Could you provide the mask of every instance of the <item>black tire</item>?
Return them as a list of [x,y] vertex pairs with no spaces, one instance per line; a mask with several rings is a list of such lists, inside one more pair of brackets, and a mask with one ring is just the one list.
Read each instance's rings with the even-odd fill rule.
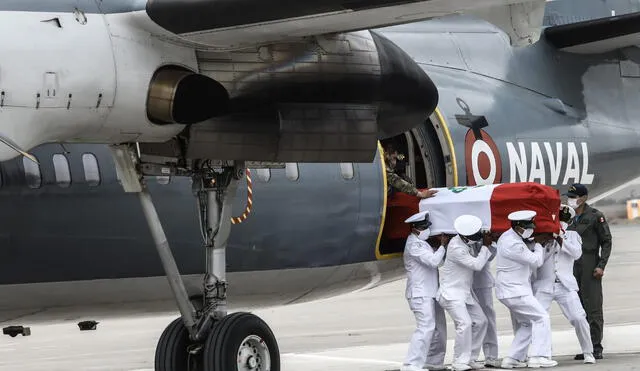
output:
[[[238,353],[243,341],[248,337],[252,335],[257,336],[263,340],[267,348],[270,360],[270,371],[280,371],[280,355],[278,346],[274,335],[266,323],[258,317],[250,313],[238,312],[229,315],[215,324],[206,342],[203,353],[204,361],[204,371],[238,371]],[[265,371],[263,367],[260,371]]]
[[168,325],[160,337],[156,348],[155,359],[155,371],[192,371],[189,367],[189,354],[188,349],[192,342],[189,336],[189,333],[181,318],[178,318]]

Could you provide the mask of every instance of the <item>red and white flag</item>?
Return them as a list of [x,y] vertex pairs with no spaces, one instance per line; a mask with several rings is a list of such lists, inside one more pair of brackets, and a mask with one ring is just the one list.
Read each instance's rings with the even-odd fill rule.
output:
[[557,189],[537,183],[528,182],[445,188],[435,188],[439,191],[434,197],[421,200],[419,206],[420,211],[429,210],[431,223],[431,235],[443,233],[452,234],[456,233],[453,225],[456,218],[465,214],[475,215],[483,221],[483,229],[498,233],[502,233],[511,227],[511,223],[507,217],[511,212],[522,210],[531,210],[536,211],[536,232],[543,232],[558,233],[560,229],[559,219],[560,195]]

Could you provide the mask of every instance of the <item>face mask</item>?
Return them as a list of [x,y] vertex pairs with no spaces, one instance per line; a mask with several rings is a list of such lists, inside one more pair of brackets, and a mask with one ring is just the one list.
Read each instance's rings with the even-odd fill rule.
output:
[[521,235],[523,239],[529,239],[532,235],[534,231],[533,229],[529,228],[530,229],[525,229],[522,233],[522,235]]
[[419,239],[424,241],[428,239],[430,235],[430,229],[426,229],[422,231],[421,230],[419,234],[418,233],[418,237]]
[[569,198],[567,201],[569,206],[573,208],[573,209],[577,209],[579,207],[579,203],[577,198]]
[[473,235],[469,236],[466,236],[467,239],[472,242],[477,242],[482,240],[482,234],[483,233],[479,232]]
[[561,221],[560,223],[561,227],[561,229],[566,231],[568,226],[568,223],[566,222]]
[[466,244],[469,246],[473,246],[474,245],[476,241],[472,239],[471,240],[471,236],[464,236],[460,235],[461,240]]

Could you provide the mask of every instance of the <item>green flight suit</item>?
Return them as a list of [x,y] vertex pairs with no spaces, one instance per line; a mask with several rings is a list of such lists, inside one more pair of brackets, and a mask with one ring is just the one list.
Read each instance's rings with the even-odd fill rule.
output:
[[387,183],[389,188],[393,188],[397,191],[405,193],[411,195],[415,196],[419,193],[417,189],[412,183],[408,182],[398,175],[387,165],[386,168]]
[[415,196],[417,196],[418,192],[417,188],[411,183],[404,179],[399,175],[395,173],[395,169],[390,166],[391,161],[389,155],[385,150],[384,156],[386,172],[386,176],[388,189],[389,194],[393,193],[393,189],[400,192]]
[[609,227],[604,216],[600,211],[585,204],[583,213],[567,228],[578,232],[582,239],[582,256],[574,264],[574,275],[578,283],[580,299],[585,310],[590,329],[594,352],[602,352],[603,322],[603,304],[602,281],[593,277],[594,268],[600,268],[604,270],[611,254],[612,238]]

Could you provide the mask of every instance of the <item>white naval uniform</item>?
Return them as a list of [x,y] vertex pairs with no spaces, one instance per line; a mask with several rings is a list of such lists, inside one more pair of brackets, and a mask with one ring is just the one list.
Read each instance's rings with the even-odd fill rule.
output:
[[490,270],[491,266],[490,262],[494,260],[496,254],[495,243],[493,243],[490,249],[491,253],[489,260],[482,270],[474,273],[472,288],[476,298],[484,313],[487,319],[487,330],[482,344],[485,359],[498,359],[498,351],[496,319],[496,315],[493,304],[494,303],[493,290],[495,283],[494,278]]
[[[404,363],[413,365],[422,368],[427,359],[427,352],[429,352],[431,362],[442,364],[446,350],[446,320],[443,309],[439,306],[435,299],[438,288],[438,266],[443,260],[445,253],[444,247],[440,246],[436,251],[425,241],[419,240],[413,232],[407,239],[403,256],[407,279],[405,295],[408,301],[410,308],[415,315],[417,327],[411,339],[408,351]],[[438,344],[432,346],[434,339]],[[434,337],[436,331],[438,335]]]
[[533,284],[534,294],[544,309],[548,311],[553,300],[557,302],[563,313],[573,326],[579,341],[583,353],[593,353],[593,347],[590,336],[590,328],[586,319],[586,315],[577,293],[578,287],[573,271],[574,261],[581,257],[582,251],[582,241],[580,235],[574,231],[566,231],[563,236],[563,245],[561,246],[554,240],[548,254],[549,256],[542,267],[538,269],[537,278]]
[[513,229],[509,229],[499,237],[496,258],[496,298],[509,309],[513,322],[518,323],[514,327],[514,338],[509,353],[510,358],[525,362],[529,346],[528,335],[529,331],[526,327],[531,326],[532,339],[531,344],[531,353],[533,357],[551,357],[551,331],[549,314],[532,294],[531,272],[542,266],[544,257],[544,250],[540,244],[535,244],[535,252],[531,252],[522,239]]
[[[526,353],[526,346],[530,345],[531,341],[531,327],[530,322],[528,323],[525,322],[524,330],[526,331],[526,338],[528,341],[523,340],[520,342],[518,342],[517,349],[523,349]],[[516,321],[516,316],[510,312],[510,318],[514,335],[518,332],[523,322]],[[532,287],[533,283],[536,279],[537,273],[537,269],[531,269],[531,272],[529,281]],[[532,240],[525,240],[526,246],[531,250],[535,248],[536,242]],[[543,265],[544,263],[544,257],[546,257],[543,251]],[[523,351],[515,351],[519,354]]]
[[472,291],[473,271],[480,271],[486,264],[492,253],[484,245],[476,257],[470,252],[470,248],[458,235],[451,239],[447,248],[447,253],[444,264],[441,268],[440,281],[440,287],[438,291],[438,302],[448,313],[454,322],[456,329],[453,364],[468,364],[472,361],[476,361],[480,352],[483,340],[486,333],[487,321],[481,307],[474,297]]

